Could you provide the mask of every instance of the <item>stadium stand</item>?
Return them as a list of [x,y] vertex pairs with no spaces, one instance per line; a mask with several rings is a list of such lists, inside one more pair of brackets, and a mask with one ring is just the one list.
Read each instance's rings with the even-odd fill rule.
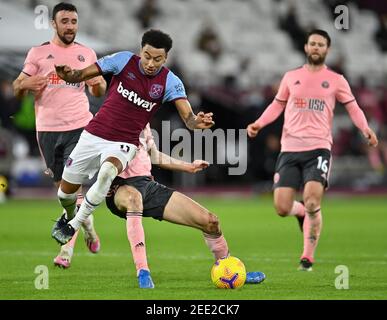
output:
[[[375,107],[379,115],[374,125],[378,127],[381,145],[378,155],[371,155],[361,146],[361,139],[355,131],[346,113],[338,106],[336,112],[334,128],[335,145],[332,187],[348,184],[348,176],[352,177],[354,188],[387,185],[386,171],[387,161],[386,141],[387,105],[386,101],[387,49],[383,44],[386,39],[386,12],[383,7],[376,8],[371,1],[345,1],[349,14],[349,30],[339,30],[335,28],[336,15],[333,11],[338,1],[302,0],[157,0],[149,2],[156,7],[149,23],[153,28],[160,28],[171,34],[175,44],[169,59],[174,71],[178,69],[187,86],[188,92],[197,102],[215,113],[217,128],[240,129],[262,112],[272,97],[273,90],[284,72],[303,64],[304,56],[297,44],[297,36],[314,27],[325,29],[332,37],[333,46],[327,61],[328,65],[345,74],[354,89],[360,87],[360,79],[366,79],[365,83],[376,99]],[[120,50],[137,50],[144,27],[144,18],[138,13],[144,4],[142,0],[74,1],[81,17],[78,40],[97,50],[99,56]],[[57,0],[20,0],[0,2],[2,24],[6,23],[8,32],[0,34],[0,77],[9,81],[15,77],[21,68],[26,52],[30,47],[51,38],[52,30],[36,30],[33,23],[36,5],[46,5],[50,12]],[[279,151],[268,147],[268,141],[275,141],[280,135],[279,126],[273,125],[261,139],[249,145],[248,161],[249,166],[245,175],[233,178],[235,184],[253,184],[257,181],[270,181],[272,166],[260,158],[264,150],[274,153]],[[229,182],[225,166],[214,166],[198,177],[188,177],[183,174],[156,172],[161,181],[186,186],[220,185]],[[201,33],[206,28],[210,28],[216,38],[217,52],[215,56],[200,50],[198,43]],[[173,110],[162,110],[154,122],[175,118]],[[289,22],[296,23],[298,28],[289,28]],[[379,157],[379,166],[375,164],[375,157]],[[95,101],[93,105],[98,109],[99,101]],[[176,128],[181,127],[177,119]]]

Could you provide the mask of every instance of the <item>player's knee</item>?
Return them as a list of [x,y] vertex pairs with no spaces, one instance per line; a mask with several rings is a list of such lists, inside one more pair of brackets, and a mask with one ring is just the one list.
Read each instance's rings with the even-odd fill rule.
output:
[[304,199],[304,204],[306,211],[311,213],[316,211],[320,206],[320,202],[316,197],[310,196],[311,197],[306,197],[305,201]]
[[113,163],[106,161],[108,162],[104,162],[101,166],[98,174],[97,181],[101,184],[110,186],[111,183],[117,175],[118,173],[118,171],[114,164],[111,164]]
[[286,203],[280,202],[282,203],[276,203],[274,204],[277,214],[282,217],[286,217],[289,213],[291,210],[291,206],[290,206]]
[[140,192],[128,186],[123,186],[125,189],[125,196],[121,197],[123,204],[127,211],[142,211],[143,209],[142,200],[142,196]]
[[63,192],[63,191],[59,186],[57,194],[59,200],[62,201],[73,201],[75,202],[77,198],[77,194],[75,193],[68,194],[68,193]]
[[204,230],[203,231],[209,234],[219,234],[220,232],[220,226],[218,217],[214,214],[209,212],[208,214],[208,218],[206,226],[204,226]]
[[98,175],[97,180],[92,186],[86,194],[86,197],[89,202],[95,205],[100,204],[105,198],[108,193],[110,187],[112,182],[118,173],[117,169],[112,163],[108,162],[104,162],[101,166]]

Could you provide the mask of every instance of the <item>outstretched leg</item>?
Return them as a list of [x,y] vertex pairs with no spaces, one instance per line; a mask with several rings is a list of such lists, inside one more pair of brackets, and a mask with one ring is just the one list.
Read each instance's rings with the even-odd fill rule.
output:
[[[222,233],[218,219],[216,215],[210,212],[205,208],[190,198],[178,192],[174,192],[165,208],[163,218],[167,221],[196,228],[202,231],[204,236],[205,241],[208,247],[214,256],[215,260],[229,256],[229,250],[228,245]],[[265,280],[266,277],[264,273],[260,272],[247,272],[246,279],[246,283],[260,283]]]
[[220,258],[226,257],[229,253],[228,245],[221,231],[218,219],[216,215],[210,212],[205,208],[193,200],[179,192],[174,192],[168,202],[165,208],[163,218],[167,221],[178,224],[193,227],[201,230],[203,233],[205,241],[210,250],[213,254],[216,260]]

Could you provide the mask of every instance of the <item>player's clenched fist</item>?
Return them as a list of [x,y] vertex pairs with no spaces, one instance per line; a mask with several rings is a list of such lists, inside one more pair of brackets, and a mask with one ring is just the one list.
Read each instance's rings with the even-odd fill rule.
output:
[[256,137],[260,129],[261,128],[254,123],[252,123],[247,126],[247,133],[250,138],[252,138]]
[[27,78],[23,79],[21,86],[22,89],[27,89],[32,91],[36,93],[41,91],[47,86],[48,82],[48,76],[36,75],[35,76],[31,76]]
[[365,132],[363,132],[363,134],[368,141],[368,145],[373,146],[371,147],[376,147],[378,144],[378,140],[376,135],[372,129],[371,128],[367,128]]

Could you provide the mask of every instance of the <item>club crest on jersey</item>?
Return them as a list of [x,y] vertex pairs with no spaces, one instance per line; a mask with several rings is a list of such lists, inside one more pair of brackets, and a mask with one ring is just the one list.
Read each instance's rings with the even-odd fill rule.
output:
[[323,88],[329,88],[329,83],[327,81],[323,81],[321,85]]
[[277,184],[279,182],[280,178],[280,174],[277,172],[276,172],[273,178],[274,185],[275,184]]
[[85,62],[85,59],[83,55],[78,55],[78,60],[81,62]]
[[135,80],[136,78],[137,77],[133,74],[135,73],[129,72],[128,71],[127,77],[132,80]]
[[72,162],[73,164],[73,159],[69,157],[66,161],[65,166],[67,167],[71,166]]
[[52,178],[54,178],[54,174],[52,170],[48,168],[44,171],[45,174]]
[[163,90],[163,86],[158,84],[152,84],[152,85],[149,92],[150,97],[154,99],[157,99],[161,97]]

